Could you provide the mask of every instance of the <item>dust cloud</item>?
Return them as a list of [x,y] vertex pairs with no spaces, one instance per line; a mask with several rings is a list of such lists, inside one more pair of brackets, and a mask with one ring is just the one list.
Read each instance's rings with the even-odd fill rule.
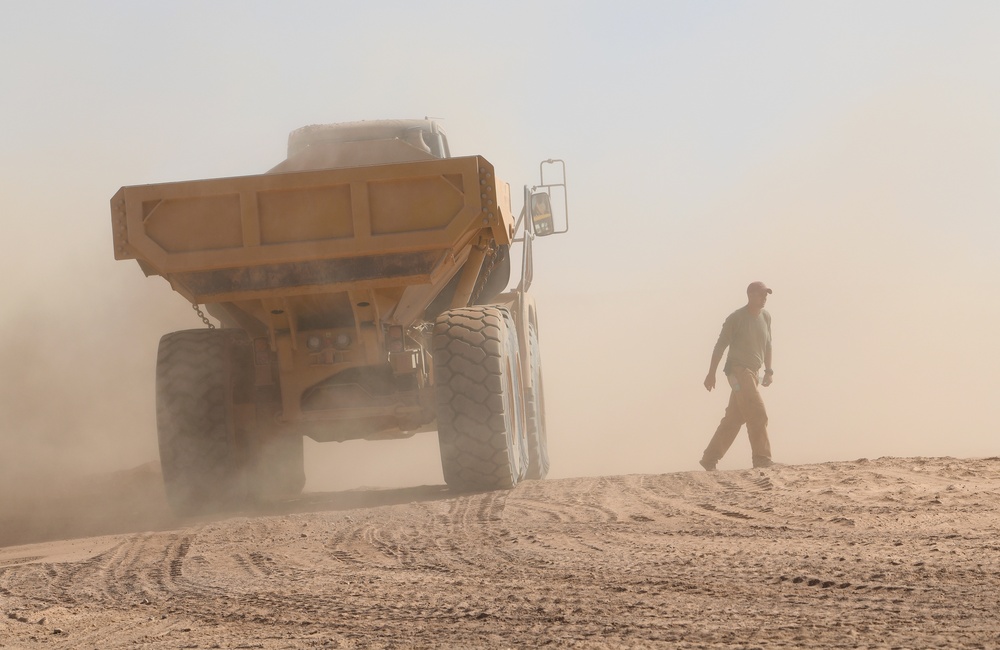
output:
[[[688,206],[705,228],[668,226],[691,217],[667,207],[660,222],[642,221],[643,229],[609,230],[604,221],[609,214],[654,215],[643,192],[611,193],[593,180],[607,174],[606,161],[582,159],[570,163],[570,200],[575,217],[570,235],[537,243],[535,292],[539,304],[552,478],[693,470],[724,409],[726,392],[706,393],[701,383],[724,316],[744,303],[746,283],[760,278],[776,290],[767,306],[774,319],[776,383],[765,390],[775,461],[792,464],[884,456],[985,456],[997,454],[992,381],[1000,362],[995,332],[1000,313],[995,252],[1000,210],[996,153],[1000,122],[975,95],[948,88],[905,88],[876,98],[835,123],[756,165],[723,191]],[[50,251],[17,249],[50,224],[42,223],[12,233],[2,271],[21,283],[8,290],[0,354],[3,365],[0,419],[0,503],[39,504],[38,494],[71,492],[88,475],[155,467],[154,363],[157,340],[165,332],[202,326],[188,305],[159,278],[145,279],[134,262],[112,262],[109,227],[88,224],[52,229],[60,238]],[[307,444],[307,490],[340,490],[442,483],[436,435],[424,432],[407,441]],[[93,223],[105,223],[107,200],[117,187],[109,176],[86,176]],[[749,447],[742,435],[719,468],[748,467]],[[53,215],[72,214],[79,202],[54,196]],[[15,212],[31,213],[27,200]]]
[[146,282],[140,273],[134,282],[92,269],[72,269],[56,262],[50,270],[57,281],[27,285],[30,294],[4,315],[0,354],[0,466],[0,545],[55,538],[65,535],[92,535],[157,527],[169,520],[159,478],[155,438],[153,369],[159,329],[182,321],[169,313],[185,305],[164,295],[161,305],[145,303]]

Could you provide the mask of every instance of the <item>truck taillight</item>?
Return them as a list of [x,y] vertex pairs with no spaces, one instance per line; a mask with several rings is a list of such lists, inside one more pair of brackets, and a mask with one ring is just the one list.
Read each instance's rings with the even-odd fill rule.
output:
[[404,348],[403,335],[403,326],[390,326],[387,331],[387,347],[390,352],[402,352]]

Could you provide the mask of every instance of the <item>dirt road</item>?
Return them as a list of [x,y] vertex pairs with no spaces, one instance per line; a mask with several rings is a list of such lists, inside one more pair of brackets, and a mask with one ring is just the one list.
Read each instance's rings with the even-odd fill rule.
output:
[[308,495],[271,512],[215,520],[158,522],[170,529],[0,548],[0,647],[17,648],[385,648],[676,647],[680,648],[885,647],[1000,647],[1000,460],[886,459],[756,470],[569,479],[524,483],[515,490],[455,497],[441,488]]

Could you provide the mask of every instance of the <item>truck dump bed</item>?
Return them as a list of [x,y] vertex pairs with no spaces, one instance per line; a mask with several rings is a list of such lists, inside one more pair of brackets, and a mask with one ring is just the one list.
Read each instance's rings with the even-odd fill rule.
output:
[[507,184],[495,178],[492,165],[482,157],[473,156],[413,162],[122,187],[111,200],[115,259],[136,259],[147,275],[160,275],[192,303],[238,303],[280,300],[287,297],[398,288],[382,311],[383,319],[403,324],[426,306],[435,291],[406,288],[437,287],[454,275],[468,257],[473,243],[485,228],[499,245],[510,244],[514,225]]

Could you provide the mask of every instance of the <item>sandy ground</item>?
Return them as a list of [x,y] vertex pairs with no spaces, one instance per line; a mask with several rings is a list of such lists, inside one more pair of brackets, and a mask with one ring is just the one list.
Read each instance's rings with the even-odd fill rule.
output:
[[[267,511],[213,520],[175,521],[157,498],[156,470],[146,467],[98,481],[51,509],[52,515],[0,512],[0,543],[36,542],[0,548],[0,648],[510,648],[553,647],[800,648],[994,648],[1000,646],[1000,459],[885,458],[769,469],[567,479],[525,483],[512,491],[456,496],[437,486],[398,490],[310,494]],[[52,542],[62,535],[96,535]],[[111,498],[128,485],[129,498]]]

